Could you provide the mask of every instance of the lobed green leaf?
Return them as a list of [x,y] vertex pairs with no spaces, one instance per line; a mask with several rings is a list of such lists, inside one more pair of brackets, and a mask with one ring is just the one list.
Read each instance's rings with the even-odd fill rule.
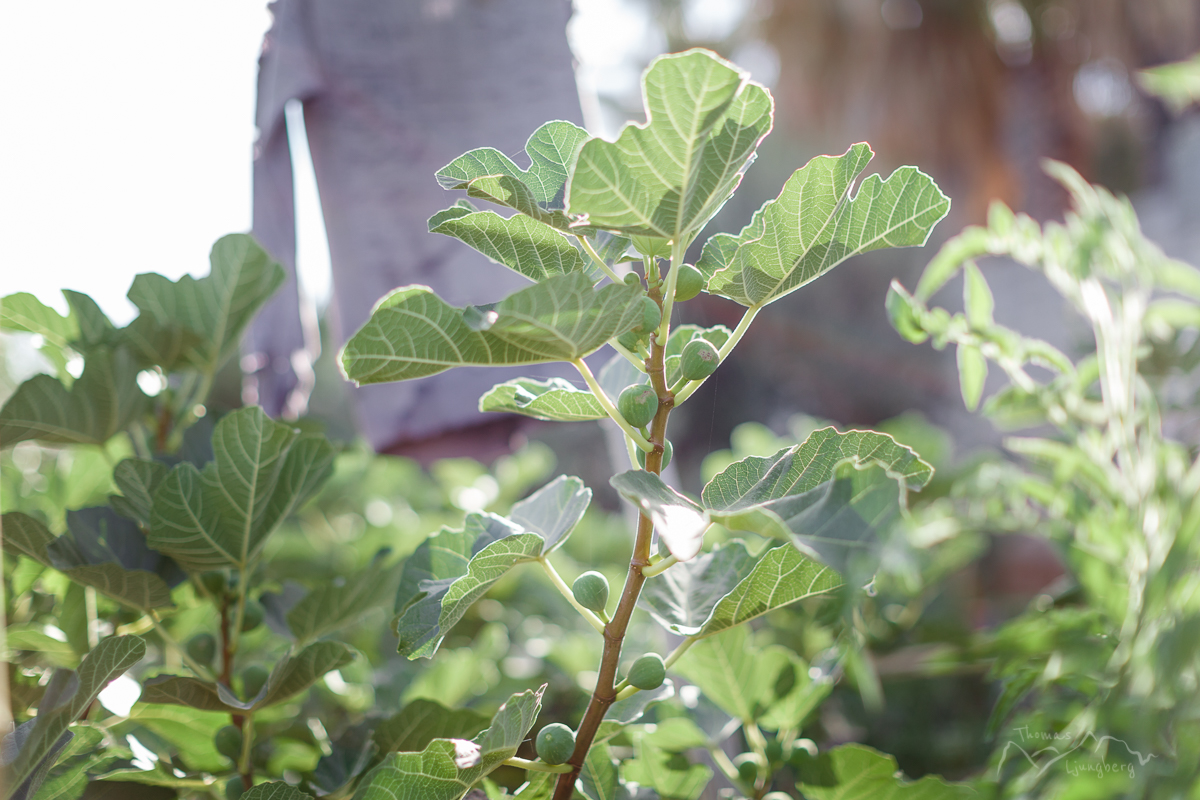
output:
[[199,571],[231,567],[244,571],[256,561],[269,535],[287,515],[313,495],[332,472],[334,449],[322,435],[306,433],[269,419],[261,408],[253,407],[232,412],[217,423],[213,436],[214,459],[201,470],[186,462],[176,465],[155,490],[148,541],[150,546],[173,557],[188,570]]
[[734,192],[758,145],[772,127],[773,103],[768,92],[733,65],[707,51],[695,50],[656,59],[643,76],[643,94],[647,123],[625,126],[615,143],[593,138],[582,146],[567,188],[566,210],[578,223],[632,235],[648,236],[689,243]]
[[425,286],[411,286],[398,289],[382,299],[363,328],[351,338],[341,353],[341,365],[346,376],[360,385],[425,377],[452,367],[517,365],[573,360],[595,351],[611,338],[634,328],[641,321],[640,290],[623,284],[605,286],[595,291],[586,275],[578,272],[553,277],[512,295],[495,306],[458,309],[449,306]]
[[356,800],[459,800],[480,780],[517,752],[538,715],[545,686],[535,691],[531,690],[511,696],[492,719],[491,725],[472,740],[453,738],[434,739],[419,753],[398,752],[392,754],[366,776],[355,795]]
[[765,204],[739,234],[717,234],[708,241],[696,266],[707,277],[707,291],[753,308],[765,306],[821,276],[849,257],[881,248],[924,245],[934,226],[949,212],[949,200],[929,177],[913,167],[901,167],[885,180],[876,175],[869,176],[852,197],[853,184],[873,155],[869,145],[859,143],[840,156],[819,156],[790,176],[778,198]]

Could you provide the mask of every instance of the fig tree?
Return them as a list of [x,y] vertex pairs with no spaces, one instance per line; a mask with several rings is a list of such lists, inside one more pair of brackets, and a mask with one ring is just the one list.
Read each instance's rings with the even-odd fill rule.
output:
[[617,405],[618,410],[624,419],[632,426],[636,428],[641,428],[650,423],[657,412],[659,401],[655,391],[649,384],[637,384],[627,387],[622,391],[618,398]]
[[551,723],[541,729],[536,738],[535,747],[538,755],[546,764],[556,765],[564,763],[570,758],[575,746],[575,734],[570,728],[561,723]]

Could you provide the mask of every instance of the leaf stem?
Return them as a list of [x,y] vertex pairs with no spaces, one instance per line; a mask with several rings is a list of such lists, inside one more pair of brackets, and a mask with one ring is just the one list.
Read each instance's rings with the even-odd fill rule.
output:
[[572,767],[568,764],[551,765],[540,761],[532,761],[514,756],[502,762],[503,765],[511,766],[532,771],[551,773],[566,773],[571,771]]
[[727,754],[717,745],[711,745],[707,748],[713,762],[730,781],[740,785],[741,779],[736,767],[729,758]]
[[253,714],[247,713],[242,719],[241,729],[243,736],[243,748],[239,763],[239,771],[241,775],[244,788],[248,790],[253,787],[253,767],[251,752],[253,743],[254,723]]
[[674,565],[678,563],[678,559],[673,555],[669,555],[650,566],[643,568],[642,573],[647,579],[661,574]]
[[627,349],[614,338],[608,342],[619,354],[623,356],[641,372],[645,374],[645,369],[644,360],[647,355],[635,353]]
[[555,587],[571,604],[599,633],[603,634],[605,629],[605,622],[593,612],[580,604],[575,598],[573,592],[549,561],[548,556],[542,556],[537,559]]
[[[740,341],[760,310],[762,306],[750,306],[746,311],[727,341],[718,351],[719,363],[723,363],[728,355]],[[676,393],[675,401],[677,405],[689,398],[708,378],[688,382],[685,386]]]
[[698,641],[700,637],[694,636],[689,636],[672,651],[664,661],[665,666],[669,669],[690,649],[690,647]]
[[[596,684],[584,715],[577,729],[576,746],[568,762],[572,769],[560,775],[551,800],[570,800],[574,795],[575,783],[605,715],[617,698],[615,683],[623,643],[629,623],[645,580],[642,570],[650,564],[654,526],[648,515],[639,514],[637,530],[624,588],[611,621],[604,629],[604,648],[598,671]],[[663,368],[665,345],[652,336],[651,353],[646,370],[659,397],[659,406],[650,427],[650,439],[657,443],[646,455],[646,470],[655,474],[661,473],[667,422],[674,404],[665,384]]]
[[581,358],[577,358],[570,362],[576,367],[599,402],[611,419],[644,451],[648,453],[654,449],[653,445],[624,419],[599,384],[585,361]]
[[665,344],[670,330],[670,324],[673,308],[678,274],[686,249],[686,244],[678,241],[673,241],[669,272],[667,278],[662,305],[662,320],[657,334],[658,340]]
[[608,265],[599,255],[585,237],[580,235],[576,235],[577,239],[593,261],[606,276],[615,283],[620,284],[622,280]]

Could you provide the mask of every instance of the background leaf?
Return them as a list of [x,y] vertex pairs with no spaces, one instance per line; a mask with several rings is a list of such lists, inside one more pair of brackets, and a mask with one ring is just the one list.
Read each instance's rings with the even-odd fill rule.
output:
[[[9,787],[19,787],[42,763],[52,752],[61,749],[60,740],[68,731],[68,727],[86,711],[99,693],[108,683],[125,672],[145,655],[146,645],[138,636],[113,636],[102,639],[83,660],[76,672],[57,671],[39,704],[38,713],[22,738],[15,731],[4,738],[5,777]],[[20,745],[10,758],[11,743]]]
[[199,279],[186,275],[174,282],[158,274],[149,273],[136,276],[128,293],[129,300],[161,327],[182,326],[198,336],[182,357],[194,368],[212,373],[236,350],[240,334],[256,312],[284,281],[285,273],[248,234],[233,234],[221,238],[214,244],[210,256],[211,269],[209,275]]
[[778,198],[766,203],[739,234],[718,234],[709,239],[696,266],[708,279],[707,292],[723,296],[749,307],[761,307],[805,285],[852,256],[880,248],[923,245],[935,225],[948,213],[950,202],[929,177],[913,167],[900,167],[885,181],[875,174],[864,180],[856,195],[850,196],[853,183],[873,155],[868,145],[859,143],[840,156],[819,156],[790,176]]
[[323,436],[306,433],[269,419],[260,407],[251,407],[230,413],[217,423],[213,437],[215,459],[200,472],[189,462],[176,465],[156,489],[148,541],[151,547],[170,555],[189,570],[199,571],[229,567],[245,570],[255,562],[269,534],[293,510],[311,497],[332,472],[334,449]]
[[125,429],[142,411],[147,399],[136,383],[138,367],[131,355],[122,348],[116,350],[102,349],[88,355],[82,374],[69,389],[57,379],[48,375],[36,375],[21,384],[0,410],[0,446],[9,447],[19,442],[34,439],[50,444],[102,444],[118,432]]
[[258,697],[241,700],[235,696],[224,686],[187,676],[162,675],[146,680],[140,700],[141,703],[179,705],[207,711],[222,711],[236,714],[245,711],[256,711],[284,701],[307,689],[327,673],[345,666],[355,659],[356,653],[352,648],[339,642],[325,641],[311,644],[276,664],[265,686]]
[[[169,586],[160,575],[138,567],[128,568],[117,562],[118,553],[111,553],[112,561],[103,561],[108,555],[101,549],[91,545],[89,553],[82,552],[71,533],[57,538],[40,521],[20,512],[8,512],[0,520],[4,533],[4,549],[8,552],[25,556],[60,571],[79,584],[92,587],[115,600],[131,607],[144,610],[172,605]],[[138,551],[126,541],[124,545],[118,544],[123,556],[134,563],[152,564],[170,576],[174,565],[149,549]],[[70,512],[77,521],[81,512]],[[112,520],[121,520],[113,514]],[[141,537],[135,528],[133,534]]]
[[65,318],[52,308],[41,303],[34,295],[27,293],[14,293],[0,299],[0,330],[25,332],[41,335],[43,342],[40,350],[53,364],[60,379],[69,380],[70,376],[66,369],[69,345],[79,336],[79,324],[70,310]]
[[749,628],[740,626],[697,641],[674,666],[674,670],[699,687],[709,699],[725,712],[747,724],[761,720],[770,713],[775,705],[795,692],[797,685],[806,686],[810,683],[807,664],[781,645],[758,649],[751,645]]
[[641,321],[640,289],[614,283],[593,291],[589,278],[580,272],[553,277],[508,297],[494,307],[452,308],[424,286],[409,286],[396,290],[379,301],[367,323],[353,336],[342,351],[341,362],[345,376],[361,385],[425,377],[452,367],[517,365],[571,360],[591,353],[612,338],[630,330]]
[[859,744],[845,744],[813,759],[805,759],[797,764],[797,786],[806,796],[819,800],[958,800],[975,796],[976,792],[967,785],[947,783],[938,776],[928,775],[917,781],[907,781],[898,768],[895,758]]
[[386,607],[388,599],[395,593],[401,570],[397,565],[385,565],[383,556],[378,554],[366,568],[357,573],[321,584],[309,592],[287,612],[286,619],[289,630],[300,643],[316,639],[351,623],[374,608]]
[[403,709],[376,726],[372,735],[380,753],[387,753],[395,751],[419,752],[435,739],[473,737],[489,726],[489,719],[479,712],[469,709],[449,709],[434,700],[421,698],[408,703]]
[[481,779],[507,759],[513,756],[531,728],[539,712],[544,685],[535,692],[531,690],[510,697],[492,719],[490,726],[471,741],[460,739],[434,739],[421,753],[395,753],[367,775],[355,796],[356,800],[395,800],[400,797],[420,798],[424,800],[459,800]]

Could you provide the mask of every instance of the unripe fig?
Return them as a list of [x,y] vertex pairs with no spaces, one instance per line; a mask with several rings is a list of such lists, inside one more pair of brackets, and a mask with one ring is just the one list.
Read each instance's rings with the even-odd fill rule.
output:
[[682,264],[679,268],[679,272],[676,278],[675,302],[681,302],[689,300],[697,296],[705,286],[705,280],[703,275],[695,266],[688,264]]
[[270,673],[265,667],[258,665],[252,665],[243,670],[241,674],[244,700],[250,700],[256,697],[261,689],[266,683],[269,677]]
[[214,738],[214,745],[218,752],[235,762],[240,758],[244,741],[242,731],[235,726],[227,725],[218,730]]
[[658,327],[661,321],[662,313],[657,303],[651,297],[642,297],[640,301],[641,305],[642,316],[640,324],[632,330],[636,333],[648,334]]
[[623,281],[626,285],[633,286],[642,287],[642,281],[640,275],[634,272],[631,272],[624,275]]
[[630,331],[617,337],[617,342],[628,350],[635,353],[639,350],[639,345],[645,341],[646,337]]
[[[668,439],[664,444],[664,451],[660,469],[665,469],[670,462],[673,454],[673,446]],[[646,460],[646,452],[637,447],[637,455],[640,466],[645,470]]]
[[741,780],[750,785],[756,784],[760,777],[765,777],[767,773],[765,759],[757,753],[750,752],[741,754],[734,758],[734,762]]
[[201,574],[199,579],[202,586],[214,599],[221,599],[227,590],[227,583],[225,575],[221,572],[217,571],[209,571]]
[[195,635],[187,642],[186,649],[188,656],[202,666],[210,666],[217,652],[217,641],[212,634],[206,632]]
[[595,571],[590,571],[582,574],[574,582],[572,586],[572,593],[577,602],[585,608],[597,613],[603,613],[607,605],[610,590],[608,581],[603,574]]
[[778,740],[773,738],[766,743],[765,750],[765,755],[769,763],[774,764],[779,764],[785,762],[783,743]]
[[634,662],[629,671],[627,679],[631,685],[643,690],[653,690],[661,686],[665,679],[666,671],[665,664],[661,656],[655,653],[649,653],[641,656]]
[[684,348],[681,355],[680,370],[683,377],[688,380],[702,380],[712,374],[720,363],[720,359],[718,351],[712,343],[703,338],[693,338]]
[[570,728],[561,723],[551,723],[541,729],[536,738],[535,745],[538,756],[547,764],[556,765],[564,763],[570,758],[575,746],[575,734]]
[[260,741],[253,746],[251,752],[251,762],[257,768],[265,770],[273,753],[274,748],[270,741]]
[[265,612],[261,604],[256,601],[251,599],[247,599],[244,608],[241,629],[244,632],[252,630],[262,624],[265,616]]
[[659,401],[655,391],[649,384],[637,384],[627,387],[622,391],[618,398],[617,405],[618,410],[624,419],[632,426],[636,428],[641,428],[650,423],[657,412]]
[[225,797],[229,800],[239,800],[245,792],[245,789],[242,777],[239,775],[235,775],[226,782],[225,789]]

